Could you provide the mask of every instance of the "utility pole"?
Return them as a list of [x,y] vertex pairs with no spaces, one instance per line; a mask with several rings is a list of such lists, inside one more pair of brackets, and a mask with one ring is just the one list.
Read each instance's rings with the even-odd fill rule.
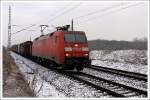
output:
[[8,46],[6,47],[10,48],[11,46],[11,6],[9,6],[9,16],[8,29]]
[[73,23],[73,18],[71,22],[71,26],[72,32],[74,30]]
[[47,26],[48,28],[48,25],[40,25],[41,29],[41,36],[44,35],[43,31],[44,31]]

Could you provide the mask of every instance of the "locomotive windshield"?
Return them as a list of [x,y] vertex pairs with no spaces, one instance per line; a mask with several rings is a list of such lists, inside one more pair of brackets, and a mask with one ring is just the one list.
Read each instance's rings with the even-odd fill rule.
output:
[[73,33],[67,32],[69,33],[65,33],[65,38],[64,36],[65,42],[73,42],[86,43],[87,41],[85,34],[83,34],[76,32],[71,32]]

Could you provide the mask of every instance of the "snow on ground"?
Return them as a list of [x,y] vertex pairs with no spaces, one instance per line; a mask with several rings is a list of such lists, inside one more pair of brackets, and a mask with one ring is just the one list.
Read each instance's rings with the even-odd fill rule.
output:
[[16,54],[12,52],[11,54],[13,58],[14,58],[16,63],[28,82],[32,90],[34,90],[35,93],[37,97],[82,97],[110,97],[107,95],[105,96],[105,93],[101,93],[101,91],[97,91],[94,89],[82,83],[75,80],[69,78],[65,76],[63,76],[57,73],[39,65],[31,61]]
[[147,71],[148,71],[147,58],[147,51],[145,50],[118,50],[114,51],[106,50],[100,50],[98,51],[94,50],[96,51],[91,51],[90,53],[90,57],[92,60],[92,65],[94,65],[106,67],[119,69],[128,71],[135,72],[139,73],[148,74]]

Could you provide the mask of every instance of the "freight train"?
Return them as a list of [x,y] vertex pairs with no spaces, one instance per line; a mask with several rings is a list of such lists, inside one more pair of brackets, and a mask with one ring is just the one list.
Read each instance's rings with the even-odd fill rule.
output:
[[12,46],[12,51],[13,51],[27,57],[32,57],[33,59],[37,59],[43,62],[46,61],[47,61],[56,65],[57,65],[57,68],[60,69],[66,70],[71,69],[69,70],[77,69],[78,71],[83,70],[83,68],[90,65],[91,63],[90,59],[89,58],[89,49],[85,32],[81,31],[68,31],[68,28],[64,26],[65,27],[59,27],[58,26],[57,31],[44,35],[39,36],[41,37],[36,38],[32,41],[27,41],[23,43],[15,45]]

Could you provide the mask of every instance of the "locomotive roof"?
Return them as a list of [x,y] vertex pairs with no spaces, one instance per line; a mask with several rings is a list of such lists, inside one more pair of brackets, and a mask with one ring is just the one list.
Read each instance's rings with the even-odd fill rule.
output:
[[[56,34],[54,33],[59,31],[54,31],[56,32],[49,33],[45,35],[41,35],[41,36],[34,39],[34,41],[41,40],[48,38],[48,37],[54,35],[52,34]],[[83,31],[70,31],[58,30],[65,33],[73,32],[76,33],[78,32],[79,33],[86,33]]]
[[75,33],[86,33],[83,31],[63,31],[66,33],[73,32],[70,34]]

